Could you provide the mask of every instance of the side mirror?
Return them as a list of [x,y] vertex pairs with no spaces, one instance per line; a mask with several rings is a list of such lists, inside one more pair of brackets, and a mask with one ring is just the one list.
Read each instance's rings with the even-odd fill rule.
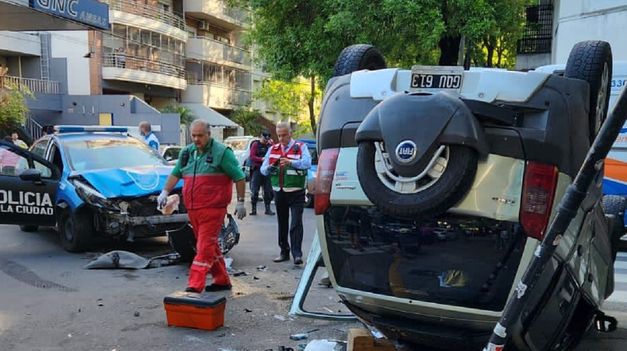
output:
[[19,175],[20,179],[24,180],[25,181],[41,181],[41,173],[39,170],[35,169],[26,169]]

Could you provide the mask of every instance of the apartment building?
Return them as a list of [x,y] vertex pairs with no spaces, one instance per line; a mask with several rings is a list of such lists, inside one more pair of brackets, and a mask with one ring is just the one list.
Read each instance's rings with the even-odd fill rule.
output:
[[[112,109],[99,102],[97,96],[124,95],[141,99],[158,114],[157,109],[174,104],[187,105],[197,117],[206,119],[213,125],[217,137],[242,134],[242,129],[226,117],[235,109],[250,105],[252,84],[250,52],[243,47],[241,38],[248,21],[246,11],[230,8],[224,0],[100,0],[109,6],[110,29],[99,31],[15,32],[0,32],[0,65],[9,68],[8,76],[28,85],[38,98],[29,102],[32,117],[39,123],[67,123],[67,111],[86,111],[85,123],[116,123],[115,117],[107,116]],[[63,95],[78,96],[90,95],[92,99],[68,99]],[[164,116],[156,116],[155,120],[157,124]],[[92,105],[80,106],[82,102]],[[67,100],[69,105],[62,105]]]

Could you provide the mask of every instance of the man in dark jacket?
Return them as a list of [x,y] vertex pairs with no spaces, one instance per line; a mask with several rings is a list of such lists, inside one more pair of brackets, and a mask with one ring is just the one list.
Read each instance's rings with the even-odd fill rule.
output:
[[259,193],[260,187],[263,187],[263,196],[265,207],[265,215],[272,215],[276,214],[271,209],[270,204],[272,200],[273,192],[270,180],[270,177],[263,175],[260,170],[265,156],[267,152],[272,145],[271,136],[269,131],[263,130],[261,134],[260,140],[253,142],[250,148],[250,152],[249,157],[251,170],[251,179],[250,183],[251,189],[251,205],[252,207],[250,215],[257,215],[257,202],[259,198]]

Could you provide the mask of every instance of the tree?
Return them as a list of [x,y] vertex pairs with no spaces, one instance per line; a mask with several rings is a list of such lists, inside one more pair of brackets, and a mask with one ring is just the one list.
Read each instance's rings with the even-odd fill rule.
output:
[[29,110],[26,103],[26,98],[28,97],[32,98],[33,95],[27,87],[7,82],[0,75],[0,131],[8,133],[13,130],[17,129],[25,123],[27,114]]
[[246,135],[252,135],[257,136],[261,134],[261,130],[264,128],[259,122],[258,124],[258,119],[262,117],[258,111],[252,111],[245,109],[242,108],[234,110],[228,117],[243,128]]
[[[309,109],[312,105],[310,102],[319,100],[321,93],[320,89],[314,87],[314,95],[312,100],[311,95],[311,88],[309,82],[296,79],[291,81],[269,79],[263,82],[262,88],[255,92],[254,99],[264,101],[270,104],[272,109],[293,121],[297,122],[300,128],[296,132],[302,134],[312,133],[315,129],[311,124],[311,120],[307,121],[307,117],[312,115]],[[317,105],[315,105],[313,115],[317,115],[318,111]]]
[[[248,6],[252,12],[253,25],[248,34],[250,43],[256,45],[257,60],[262,64],[264,69],[278,79],[289,80],[301,76],[310,80],[310,98],[308,102],[311,127],[315,131],[314,107],[316,83],[325,84],[331,74],[337,56],[344,47],[357,43],[367,43],[376,46],[385,56],[390,66],[410,67],[415,64],[457,64],[461,39],[466,41],[469,52],[475,52],[474,48],[485,43],[497,43],[492,52],[498,48],[502,58],[507,49],[498,45],[512,42],[506,40],[510,24],[522,26],[523,12],[519,5],[523,0],[339,0],[229,0],[233,5]],[[508,24],[500,27],[499,21]],[[510,2],[516,6],[507,7]]]
[[489,67],[500,67],[509,68],[513,67],[515,63],[516,49],[518,40],[522,37],[525,23],[524,11],[526,7],[536,2],[532,0],[495,0],[490,3],[494,10],[494,26],[482,36],[477,49],[472,60],[478,65]]
[[180,116],[180,124],[185,124],[183,125],[189,126],[196,117],[192,111],[188,107],[181,105],[168,105],[160,110],[160,112],[165,113],[178,113]]

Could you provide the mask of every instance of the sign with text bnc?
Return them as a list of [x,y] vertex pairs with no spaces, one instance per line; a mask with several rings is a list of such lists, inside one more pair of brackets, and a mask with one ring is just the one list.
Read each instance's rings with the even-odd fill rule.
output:
[[109,18],[109,9],[108,5],[96,0],[30,0],[30,7],[37,10],[53,15],[62,17],[94,27],[105,30],[110,29]]

